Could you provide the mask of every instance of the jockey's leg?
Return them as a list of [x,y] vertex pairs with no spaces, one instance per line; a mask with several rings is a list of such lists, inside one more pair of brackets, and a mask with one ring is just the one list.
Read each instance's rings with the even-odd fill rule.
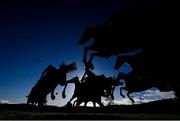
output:
[[83,60],[82,60],[85,65],[87,62],[87,55],[89,48],[90,47],[85,47],[84,49]]

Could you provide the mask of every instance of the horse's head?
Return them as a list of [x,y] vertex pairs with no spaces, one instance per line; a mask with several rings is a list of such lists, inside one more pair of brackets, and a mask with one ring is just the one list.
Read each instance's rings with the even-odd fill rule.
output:
[[115,80],[118,81],[122,79],[125,79],[126,76],[127,75],[121,72],[119,72]]
[[79,45],[83,45],[89,40],[93,37],[93,35],[95,28],[93,27],[88,27],[86,26],[84,31],[83,32],[83,33],[79,42]]
[[73,62],[69,64],[62,63],[60,66],[60,69],[67,73],[68,72],[74,71],[78,68],[77,67],[75,62]]

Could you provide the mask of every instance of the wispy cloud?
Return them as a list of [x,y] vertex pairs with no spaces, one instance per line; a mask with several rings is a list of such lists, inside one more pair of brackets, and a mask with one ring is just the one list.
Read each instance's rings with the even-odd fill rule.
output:
[[6,100],[0,99],[0,104],[12,104],[14,103],[8,100]]
[[[158,100],[167,99],[175,98],[175,95],[173,91],[163,92],[160,91],[156,88],[151,88],[153,89],[149,89],[145,91],[133,93],[132,92],[131,96],[134,100],[136,105],[137,104],[145,103]],[[104,100],[102,101],[104,105],[108,105],[110,102],[110,105],[131,105],[132,103],[128,97],[125,98],[117,99],[116,99],[112,101],[108,100]]]

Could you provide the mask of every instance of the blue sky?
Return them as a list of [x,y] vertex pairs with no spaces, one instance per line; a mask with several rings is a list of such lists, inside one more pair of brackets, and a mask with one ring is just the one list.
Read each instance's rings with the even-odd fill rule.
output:
[[[68,75],[68,78],[77,75],[81,76],[84,68],[82,62],[81,63],[83,53],[82,52],[83,48],[78,45],[78,42],[85,26],[85,24],[90,25],[97,25],[101,24],[115,11],[122,9],[122,5],[117,1],[100,3],[95,1],[83,1],[79,0],[75,1],[65,0],[59,1],[39,1],[41,0],[33,1],[20,1],[22,0],[14,1],[8,0],[6,1],[1,1],[0,4],[0,57],[1,55],[0,64],[0,99],[9,100],[13,102],[26,102],[26,96],[40,76],[41,72],[45,69],[48,64],[52,64],[56,67],[64,61],[69,62],[76,61],[78,66],[78,70],[72,74]],[[107,60],[96,59],[98,60],[94,63],[99,66],[95,71],[100,74],[105,72],[107,73],[114,74],[113,72],[111,73],[110,69],[113,69],[113,65],[112,59],[110,65],[105,67],[103,64],[107,65]]]
[[[0,73],[0,100],[8,100],[12,102],[19,103],[26,103],[26,96],[39,78],[42,71],[46,68],[48,64],[52,64],[56,67],[64,61],[67,62],[77,61],[78,70],[68,75],[68,80],[74,76],[78,75],[77,76],[81,77],[84,72],[84,67],[82,63],[83,48],[78,45],[78,42],[84,29],[85,25],[98,25],[103,24],[110,15],[114,12],[119,10],[126,9],[128,5],[127,2],[118,0],[104,1],[102,2],[94,0],[89,0],[85,1],[79,0],[74,1],[70,0],[53,1],[55,0],[43,1],[38,0],[26,1],[20,0],[14,1],[9,0],[5,1],[1,1],[0,4]],[[116,57],[114,56],[108,59],[98,58],[94,59],[95,68],[94,72],[97,74],[104,74],[107,76],[112,76],[116,75],[118,71],[113,69],[113,65],[115,61]],[[57,98],[58,105],[62,105],[66,103],[71,96],[73,92],[73,85],[70,85],[67,90],[67,99],[63,100],[61,97]],[[131,69],[125,64],[120,70],[126,72],[127,72]],[[59,86],[56,90],[60,94],[63,88]]]

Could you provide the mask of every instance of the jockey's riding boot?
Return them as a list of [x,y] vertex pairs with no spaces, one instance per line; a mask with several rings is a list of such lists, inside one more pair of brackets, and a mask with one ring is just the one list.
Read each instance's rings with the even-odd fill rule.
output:
[[92,71],[94,69],[94,65],[90,62],[89,61],[88,66]]

